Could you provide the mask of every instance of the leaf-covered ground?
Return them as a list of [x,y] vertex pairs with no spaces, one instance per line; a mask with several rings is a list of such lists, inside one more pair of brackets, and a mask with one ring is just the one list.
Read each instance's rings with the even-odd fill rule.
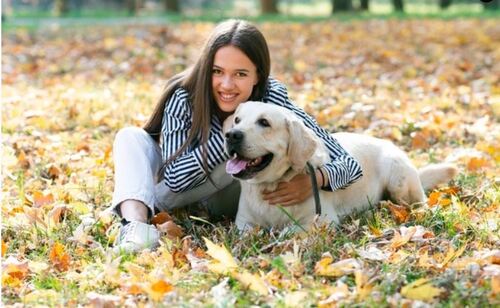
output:
[[292,99],[317,118],[318,122],[332,131],[355,131],[390,139],[409,153],[416,166],[438,161],[455,161],[461,172],[453,183],[429,193],[429,203],[410,207],[384,202],[365,214],[350,218],[340,228],[317,227],[308,234],[295,235],[260,229],[240,236],[230,221],[210,222],[203,211],[174,213],[175,220],[184,228],[185,235],[181,240],[164,237],[161,249],[136,255],[112,255],[109,250],[117,232],[117,220],[104,211],[110,203],[113,184],[112,139],[121,126],[141,125],[149,115],[166,79],[192,63],[213,23],[185,23],[162,26],[145,26],[45,28],[34,32],[13,29],[3,35],[2,108],[2,296],[4,304],[77,306],[82,304],[109,305],[221,306],[322,306],[490,306],[499,305],[500,281],[499,219],[500,107],[500,30],[497,20],[390,20],[374,21],[258,24],[270,42],[274,76],[287,84]]

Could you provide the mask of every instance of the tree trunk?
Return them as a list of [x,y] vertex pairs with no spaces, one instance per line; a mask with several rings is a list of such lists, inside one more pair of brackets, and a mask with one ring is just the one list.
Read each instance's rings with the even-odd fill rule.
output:
[[485,2],[483,2],[483,8],[486,10],[498,10],[500,7],[500,0],[493,0],[487,3]]
[[439,3],[440,8],[442,9],[446,9],[452,4],[452,0],[440,0]]
[[129,15],[133,16],[137,15],[138,12],[141,7],[142,3],[142,1],[140,0],[126,0],[127,9],[129,14]]
[[261,6],[261,13],[264,14],[278,14],[278,7],[277,9],[278,0],[260,0]]
[[67,0],[55,0],[54,3],[54,14],[57,16],[62,16],[66,15],[69,11],[69,1]]
[[402,0],[393,0],[393,2],[394,8],[396,12],[404,12],[404,1]]
[[353,7],[352,4],[352,0],[332,0],[332,7],[333,5],[332,13],[334,13],[352,11]]
[[368,11],[369,9],[369,0],[361,0],[360,3],[360,9],[363,11]]
[[166,11],[169,12],[176,13],[180,13],[180,9],[179,2],[178,0],[165,0],[164,2]]

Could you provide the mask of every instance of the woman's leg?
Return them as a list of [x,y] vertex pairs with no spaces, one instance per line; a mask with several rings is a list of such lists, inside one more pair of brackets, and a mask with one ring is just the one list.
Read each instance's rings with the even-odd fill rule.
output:
[[211,176],[213,183],[208,180],[202,184],[188,191],[179,193],[174,193],[165,185],[164,181],[160,181],[156,186],[156,193],[157,201],[156,206],[163,211],[168,211],[191,204],[195,202],[202,202],[208,206],[210,212],[216,215],[226,215],[231,216],[231,214],[236,212],[239,198],[239,182],[226,173],[225,168],[225,164],[221,164],[212,171]]
[[155,196],[155,185],[157,181],[157,175],[162,163],[160,148],[158,144],[151,138],[147,132],[140,128],[136,127],[128,127],[120,130],[117,134],[115,138],[113,149],[115,172],[115,187],[113,195],[112,207],[115,212],[127,220],[134,220],[146,222],[149,215],[154,214]]
[[158,245],[159,233],[155,227],[146,223],[149,216],[154,213],[155,197],[155,184],[157,180],[157,174],[162,164],[160,149],[158,145],[143,129],[135,127],[129,127],[120,130],[116,135],[113,147],[113,153],[115,169],[115,187],[113,195],[112,210],[123,218],[121,229],[116,241],[114,250],[132,252],[154,247]]

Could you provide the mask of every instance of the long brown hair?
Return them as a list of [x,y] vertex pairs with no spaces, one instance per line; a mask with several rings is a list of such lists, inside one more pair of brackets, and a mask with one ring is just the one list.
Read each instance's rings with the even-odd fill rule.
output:
[[188,146],[197,138],[201,137],[200,144],[202,145],[203,153],[204,170],[208,175],[207,160],[207,145],[210,129],[211,118],[214,113],[221,116],[222,112],[215,101],[212,86],[212,73],[215,54],[221,47],[231,45],[241,50],[253,63],[257,69],[258,82],[254,87],[249,100],[262,100],[265,93],[270,72],[270,61],[269,50],[265,39],[261,32],[253,25],[246,21],[231,19],[218,24],[205,43],[200,56],[193,66],[174,76],[169,80],[151,116],[143,128],[158,142],[161,134],[163,116],[165,107],[170,98],[177,88],[182,87],[188,92],[193,111],[192,125],[186,141],[172,156],[168,158],[165,164],[169,164],[185,151]]

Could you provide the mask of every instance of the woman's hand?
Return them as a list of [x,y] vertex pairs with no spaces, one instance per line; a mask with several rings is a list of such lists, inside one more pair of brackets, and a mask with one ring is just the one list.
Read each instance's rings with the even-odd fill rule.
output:
[[[280,182],[275,190],[271,192],[269,191],[263,191],[263,199],[269,202],[269,204],[274,205],[289,206],[298,204],[304,201],[309,198],[312,194],[312,184],[311,179],[309,174],[298,174],[289,181],[287,182]],[[321,173],[319,170],[316,170],[316,177],[318,185],[318,189],[323,186],[323,181]]]

